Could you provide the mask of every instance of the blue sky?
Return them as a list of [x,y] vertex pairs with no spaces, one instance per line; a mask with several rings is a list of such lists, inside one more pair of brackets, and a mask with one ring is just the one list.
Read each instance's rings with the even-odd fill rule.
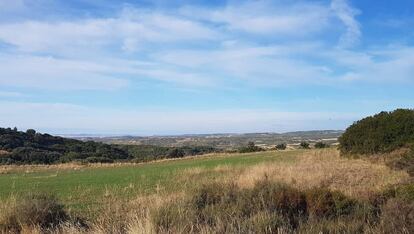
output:
[[0,125],[4,127],[33,128],[53,133],[133,134],[139,135],[230,132],[278,132],[319,129],[343,129],[359,118],[384,110],[399,108],[414,108],[414,2],[410,0],[332,0],[310,1],[283,0],[269,1],[170,1],[48,0],[0,0]]

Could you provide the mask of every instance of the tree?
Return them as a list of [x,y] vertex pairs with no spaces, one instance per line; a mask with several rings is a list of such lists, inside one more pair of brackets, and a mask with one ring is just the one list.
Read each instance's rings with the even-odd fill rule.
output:
[[29,135],[34,136],[36,133],[37,132],[33,129],[27,129],[26,133]]
[[168,154],[168,158],[180,158],[185,156],[185,154],[183,150],[177,148],[173,148],[175,149],[170,150]]
[[245,147],[240,148],[239,151],[240,153],[244,153],[257,152],[262,151],[264,150],[260,147],[256,146],[254,142],[248,142],[247,146]]
[[373,116],[367,117],[356,122],[346,129],[343,135],[339,139],[341,153],[348,154],[367,154],[384,153],[392,151],[404,146],[414,143],[414,110],[408,109],[398,109],[391,112],[381,112]]
[[285,150],[287,146],[286,143],[282,143],[275,146],[277,147],[274,147],[278,150]]
[[309,143],[307,142],[301,142],[300,145],[301,148],[305,149],[309,149],[310,147],[309,148]]

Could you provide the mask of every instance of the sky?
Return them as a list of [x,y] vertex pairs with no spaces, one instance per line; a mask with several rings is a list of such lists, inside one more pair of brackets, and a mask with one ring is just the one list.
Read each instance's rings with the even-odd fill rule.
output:
[[32,128],[55,134],[104,134],[155,135],[201,133],[283,132],[303,130],[344,129],[355,121],[365,116],[398,108],[414,108],[414,0],[323,0],[317,1],[285,0],[266,1],[254,0],[239,1],[199,0],[112,1],[108,0],[0,0],[0,127]]

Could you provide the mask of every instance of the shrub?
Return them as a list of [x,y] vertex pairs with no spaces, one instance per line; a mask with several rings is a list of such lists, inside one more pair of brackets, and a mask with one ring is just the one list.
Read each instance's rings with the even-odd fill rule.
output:
[[242,189],[232,184],[213,183],[205,185],[193,192],[189,199],[175,204],[169,203],[163,206],[153,214],[153,219],[158,231],[163,232],[176,232],[180,230],[186,232],[199,232],[203,230],[208,232],[223,233],[233,232],[242,233],[272,233],[280,229],[292,230],[296,229],[301,225],[312,220],[335,220],[341,218],[348,218],[357,217],[361,222],[365,222],[364,218],[359,218],[358,209],[359,203],[337,192],[332,192],[326,189],[317,188],[306,191],[302,191],[283,184],[272,183],[267,180],[257,182],[253,188]]
[[[304,205],[304,196],[300,194],[297,190],[277,184],[273,186],[267,187],[265,183],[259,184],[253,189],[241,189],[233,184],[212,183],[212,184],[205,185],[195,191],[187,202],[175,204],[170,203],[163,206],[153,214],[153,219],[158,231],[163,232],[175,232],[182,231],[189,232],[191,227],[194,228],[193,232],[199,232],[202,230],[209,230],[219,233],[232,233],[236,232],[249,233],[271,233],[271,230],[276,230],[281,227],[290,227],[291,223],[299,224],[299,218],[306,208],[306,202]],[[287,218],[288,216],[295,220]]]
[[287,146],[286,143],[281,143],[283,144],[279,144],[274,147],[278,150],[285,150]]
[[307,204],[305,194],[296,189],[283,184],[273,183],[265,180],[263,181],[259,181],[253,188],[250,193],[250,203],[252,207],[251,210],[256,212],[262,210],[272,212],[276,212],[282,215],[289,223],[292,227],[296,227],[299,223],[302,218],[307,218],[308,214],[307,208]]
[[316,144],[315,142],[315,148],[326,148],[329,146],[325,143],[321,142],[317,142]]
[[410,183],[408,184],[403,184],[396,186],[391,187],[375,197],[376,200],[379,200],[383,202],[381,204],[385,203],[386,200],[393,198],[401,199],[410,201],[414,201],[414,183]]
[[109,158],[103,157],[89,157],[85,159],[84,162],[89,163],[113,163],[114,161],[114,160]]
[[239,149],[239,153],[248,153],[264,151],[265,150],[260,147],[256,146],[254,142],[248,142],[247,146],[243,147]]
[[300,145],[301,148],[304,149],[309,149],[310,147],[309,148],[309,143],[307,142],[301,142]]
[[411,146],[406,153],[405,152],[397,157],[390,159],[387,163],[388,166],[394,169],[401,170],[405,170],[410,176],[414,176],[414,147],[412,144]]
[[379,228],[383,233],[414,233],[414,201],[408,201],[404,199],[390,199],[385,204],[382,209],[382,213]]
[[185,156],[185,154],[183,150],[176,148],[173,149],[168,152],[168,158],[180,158]]
[[326,189],[322,188],[315,188],[307,191],[306,196],[308,208],[308,211],[311,216],[315,218],[329,218],[338,217],[351,214],[354,209],[356,205],[355,201],[348,198],[342,194],[338,192],[332,192]]
[[20,232],[23,227],[39,227],[43,229],[55,228],[60,224],[69,220],[69,215],[65,210],[63,205],[59,203],[55,197],[53,196],[42,194],[35,194],[33,195],[29,195],[18,204],[12,210],[8,212],[4,221],[0,225],[0,230],[6,232]]

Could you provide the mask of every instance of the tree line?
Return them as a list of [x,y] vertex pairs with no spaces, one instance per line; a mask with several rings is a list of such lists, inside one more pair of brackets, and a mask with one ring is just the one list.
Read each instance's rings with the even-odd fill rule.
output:
[[91,141],[83,141],[54,136],[47,134],[39,133],[32,129],[30,129],[24,132],[9,128],[0,128],[0,149],[3,153],[0,154],[0,164],[44,164],[61,163],[74,161],[87,162],[101,162],[128,161],[141,162],[166,158],[177,158],[192,155],[197,155],[219,151],[212,147],[205,146],[183,147],[165,147],[146,145],[113,145]]

